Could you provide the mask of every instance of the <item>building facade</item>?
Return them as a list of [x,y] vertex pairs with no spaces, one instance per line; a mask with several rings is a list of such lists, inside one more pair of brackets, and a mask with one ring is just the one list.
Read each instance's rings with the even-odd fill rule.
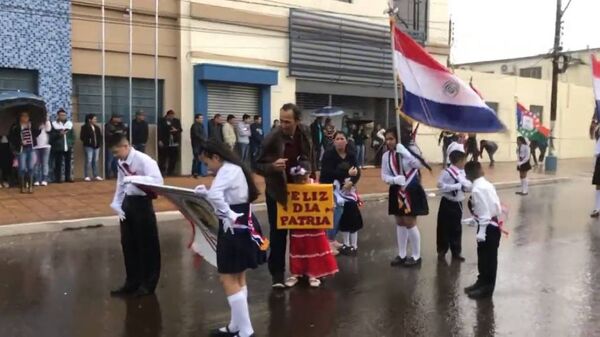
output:
[[[383,124],[394,120],[392,74],[388,19],[384,13],[389,1],[354,0],[350,1],[328,0],[302,0],[234,2],[197,0],[181,2],[181,97],[183,126],[187,128],[192,124],[194,112],[204,114],[207,121],[216,114],[240,116],[245,113],[263,116],[264,130],[268,131],[273,120],[278,118],[279,109],[284,103],[295,102],[304,110],[305,122],[310,122],[310,111],[329,105],[342,107],[349,118],[374,121]],[[410,30],[442,62],[446,62],[448,55],[448,9],[446,1],[403,1],[397,1],[400,17],[406,24],[403,29]],[[188,142],[184,142],[182,161],[184,167],[191,165],[191,149]],[[417,3],[426,4],[418,11],[412,11]],[[440,30],[439,22],[445,22],[446,33]]]
[[[539,79],[549,81],[552,79],[552,62],[549,54],[541,54],[533,56],[520,58],[487,61],[455,65],[456,68],[480,72]],[[580,86],[592,87],[591,54],[600,52],[600,49],[587,49],[585,50],[580,50],[565,52],[566,58],[561,58],[561,68],[566,60],[568,66],[566,72],[559,75],[559,81]]]
[[70,111],[71,105],[71,71],[72,67],[70,34],[71,28],[70,13],[70,0],[62,0],[47,1],[39,0],[30,0],[16,1],[0,0],[0,73],[0,91],[17,90],[31,92],[45,98],[49,113],[55,113],[60,107]]

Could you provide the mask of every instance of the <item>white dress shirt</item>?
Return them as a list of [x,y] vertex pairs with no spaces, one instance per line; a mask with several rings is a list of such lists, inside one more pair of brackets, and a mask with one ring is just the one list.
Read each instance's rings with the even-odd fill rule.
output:
[[451,152],[458,151],[465,153],[464,144],[459,143],[455,141],[451,143],[450,143],[446,151],[446,159],[447,163],[450,163],[450,159],[449,156]]
[[595,150],[595,155],[596,157],[600,156],[600,137],[597,141],[596,139]]
[[251,135],[251,132],[250,125],[242,121],[240,122],[239,122],[237,126],[238,130],[238,137],[237,142],[241,144],[249,144],[249,140]]
[[36,140],[37,140],[37,144],[35,148],[35,149],[50,148],[49,139],[48,133],[52,130],[52,126],[50,122],[51,121],[46,121],[45,123],[40,126],[40,133]]
[[466,179],[464,170],[460,169],[453,165],[450,166],[442,171],[439,177],[437,186],[442,194],[443,197],[451,201],[458,202],[462,202],[465,198],[465,193],[463,192],[469,191],[472,187],[472,183]]
[[529,162],[531,154],[531,150],[529,146],[525,144],[521,144],[517,150],[518,160],[518,164],[519,166]]
[[248,185],[244,174],[241,167],[225,161],[217,173],[208,191],[207,198],[211,203],[215,209],[218,217],[221,219],[234,217],[230,208],[230,205],[244,204],[248,202]]
[[[384,182],[389,185],[402,185],[397,183],[397,177],[405,174],[412,169],[420,169],[422,166],[421,162],[413,156],[402,156],[394,151],[388,151],[382,155],[381,177]],[[402,168],[400,172],[396,170],[395,166],[391,165],[390,157],[400,156]]]
[[62,135],[63,139],[64,148],[63,151],[66,152],[70,149],[68,149],[67,132],[69,132],[73,127],[73,125],[71,121],[67,121],[63,122],[58,120],[53,122],[52,121],[52,126],[55,130],[60,131],[65,131],[65,135]]
[[147,194],[133,184],[127,182],[135,181],[146,183],[162,185],[164,183],[162,175],[156,161],[144,153],[137,151],[132,147],[130,147],[130,152],[125,160],[118,160],[118,173],[115,193],[111,207],[116,210],[121,209],[125,196],[145,196]]
[[500,201],[495,188],[492,184],[483,177],[480,177],[473,182],[471,200],[474,218],[478,225],[483,226],[490,225],[498,226],[495,220],[494,222],[492,219],[501,215],[502,210]]

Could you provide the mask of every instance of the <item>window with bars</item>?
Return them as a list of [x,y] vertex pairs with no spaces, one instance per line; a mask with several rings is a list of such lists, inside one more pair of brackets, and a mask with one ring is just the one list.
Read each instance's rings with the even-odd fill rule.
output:
[[[97,115],[99,122],[105,122],[102,117],[102,93],[101,76],[91,75],[81,75],[73,74],[73,120],[83,122],[86,115],[92,113]],[[129,113],[129,78],[125,77],[119,77],[105,76],[105,102],[106,120],[107,122],[112,114],[118,114],[122,116],[124,121],[129,121],[131,117]],[[155,123],[156,118],[155,95],[155,83],[154,79],[132,78],[132,111],[134,116],[136,111],[144,111],[146,115],[146,121],[151,124]],[[158,109],[159,117],[164,113],[163,108],[163,100],[164,80],[158,80]]]
[[523,68],[519,70],[519,76],[521,77],[530,78],[541,79],[542,77],[542,67],[531,67],[529,68]]

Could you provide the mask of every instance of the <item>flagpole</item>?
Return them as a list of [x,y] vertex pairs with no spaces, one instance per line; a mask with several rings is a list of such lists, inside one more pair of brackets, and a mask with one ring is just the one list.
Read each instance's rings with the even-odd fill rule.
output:
[[393,0],[389,0],[389,6],[388,13],[390,21],[390,36],[391,34],[390,43],[391,53],[393,70],[394,90],[395,109],[396,121],[396,128],[398,137],[397,142],[400,143],[401,135],[400,114],[399,116],[400,108],[399,91],[401,88],[399,84],[396,65],[395,54],[395,21],[394,16],[395,10]]

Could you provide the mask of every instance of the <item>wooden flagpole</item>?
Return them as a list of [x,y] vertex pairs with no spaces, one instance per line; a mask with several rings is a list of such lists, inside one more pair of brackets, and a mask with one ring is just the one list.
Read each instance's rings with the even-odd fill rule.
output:
[[398,76],[396,68],[395,49],[395,36],[394,29],[396,24],[394,16],[396,11],[393,0],[389,0],[388,9],[388,13],[390,21],[390,36],[391,34],[390,43],[391,53],[393,69],[394,89],[395,109],[397,134],[398,136],[397,142],[400,143],[401,135],[400,110],[401,108],[401,103],[399,97],[399,92],[401,89],[401,84],[398,80]]

